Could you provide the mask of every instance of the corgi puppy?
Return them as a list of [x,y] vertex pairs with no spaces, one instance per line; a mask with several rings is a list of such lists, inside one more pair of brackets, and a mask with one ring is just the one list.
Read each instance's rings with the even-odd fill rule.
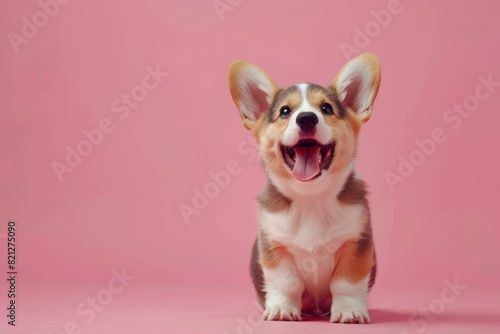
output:
[[238,61],[230,64],[229,75],[230,91],[244,126],[252,132],[258,144],[259,154],[268,180],[257,198],[259,206],[259,227],[251,258],[251,274],[260,304],[264,307],[263,320],[301,320],[303,315],[319,316],[330,315],[330,322],[351,323],[370,323],[367,307],[367,295],[375,280],[376,263],[366,186],[355,170],[356,147],[361,125],[370,119],[375,98],[378,92],[381,74],[379,60],[374,54],[363,54],[348,62],[340,71],[331,84],[325,87],[310,83],[302,83],[281,89],[263,70],[248,62]]

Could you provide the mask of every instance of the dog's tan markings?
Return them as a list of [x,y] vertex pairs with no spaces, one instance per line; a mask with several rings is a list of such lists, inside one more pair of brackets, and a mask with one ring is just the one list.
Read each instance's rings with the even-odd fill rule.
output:
[[287,105],[293,110],[295,110],[301,105],[302,101],[301,91],[297,85],[289,87],[285,89],[280,89],[276,95],[274,100],[270,107],[270,111],[268,115],[268,120],[272,122],[279,120],[280,114],[280,107]]
[[309,102],[309,104],[315,107],[319,108],[323,102],[333,103],[326,97],[325,92],[317,89],[312,89],[308,86],[307,95],[307,99]]
[[257,200],[262,208],[269,212],[278,212],[287,210],[291,204],[291,200],[282,194],[272,183],[268,182],[264,187],[260,194],[258,195]]
[[316,84],[308,84],[307,91],[307,98],[310,104],[320,109],[321,104],[326,102],[332,105],[334,113],[337,117],[341,119],[346,116],[345,110],[340,103],[336,92],[330,88],[326,88]]
[[296,91],[295,89],[292,93],[289,94],[285,100],[285,104],[291,107],[292,109],[292,111],[294,111],[299,108],[302,103],[302,97],[300,91],[298,91],[298,87]]
[[367,193],[366,186],[365,182],[361,180],[354,177],[354,174],[351,173],[346,182],[342,190],[337,196],[337,198],[341,203],[350,205],[355,204],[367,204],[367,200],[366,197]]
[[279,105],[281,105],[286,97],[287,93],[285,89],[281,88],[277,91],[277,92],[270,106],[269,111],[267,114],[267,119],[268,121],[272,121],[276,119],[277,117],[275,116],[279,116],[279,110],[277,111]]
[[332,279],[335,280],[340,278],[344,278],[353,283],[358,281],[370,274],[369,289],[374,284],[376,269],[376,260],[374,250],[373,238],[368,203],[366,198],[367,192],[364,181],[357,179],[352,173],[348,178],[342,190],[337,197],[340,202],[347,205],[352,205],[361,204],[365,208],[362,217],[364,221],[364,227],[359,239],[349,241],[343,244],[339,250],[335,255],[335,261],[336,265]]
[[260,139],[262,131],[265,123],[264,120],[265,117],[261,117],[255,121],[251,129],[250,129],[255,138],[257,144],[260,144]]
[[361,126],[361,124],[359,120],[352,111],[349,111],[347,114],[347,120],[354,133],[356,137],[357,138],[359,134]]
[[336,264],[332,278],[332,280],[345,279],[352,283],[358,282],[360,280],[371,274],[373,268],[375,264],[375,261],[373,243],[370,237],[370,242],[366,245],[367,247],[362,254],[359,251],[359,241],[349,241],[343,244],[337,252],[334,260]]
[[279,264],[283,258],[290,256],[285,246],[282,245],[277,242],[268,239],[268,238],[264,232],[260,231],[258,240],[259,246],[259,255],[261,265],[269,269],[276,268]]

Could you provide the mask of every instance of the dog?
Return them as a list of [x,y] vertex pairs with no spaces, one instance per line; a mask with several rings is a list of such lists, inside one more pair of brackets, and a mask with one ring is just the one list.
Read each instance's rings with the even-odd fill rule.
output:
[[377,56],[367,53],[354,58],[343,67],[328,87],[310,83],[302,83],[281,89],[262,69],[246,61],[235,61],[229,68],[229,89],[243,124],[255,137],[267,181],[257,198],[259,206],[259,229],[252,251],[250,269],[259,302],[264,309],[263,320],[301,321],[303,316],[330,316],[330,321],[337,323],[370,323],[366,299],[376,277],[376,262],[366,185],[354,168],[356,148],[361,125],[370,119],[381,80],[380,62]]

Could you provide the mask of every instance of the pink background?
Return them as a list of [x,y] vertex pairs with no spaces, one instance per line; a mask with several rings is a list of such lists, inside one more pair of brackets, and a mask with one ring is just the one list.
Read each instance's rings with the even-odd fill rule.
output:
[[[346,332],[415,333],[497,333],[499,326],[498,202],[500,195],[498,152],[500,88],[496,87],[455,130],[443,117],[448,109],[474,95],[480,76],[500,82],[498,1],[400,1],[399,10],[384,27],[377,24],[371,11],[387,10],[391,1],[211,1],[74,1],[59,5],[58,12],[16,51],[9,40],[9,33],[21,34],[25,16],[31,23],[42,7],[36,0],[2,2],[0,6],[0,159],[0,260],[0,310],[7,306],[5,283],[6,226],[9,219],[18,222],[18,327],[7,326],[3,310],[0,315],[2,333],[62,333],[67,322],[76,321],[83,333],[135,333],[139,330],[162,333],[269,333],[329,332],[340,328]],[[241,321],[260,314],[248,273],[249,253],[257,228],[255,197],[265,180],[257,158],[241,151],[252,148],[229,94],[226,75],[230,61],[246,58],[263,68],[282,86],[304,81],[327,85],[347,59],[338,47],[348,44],[360,49],[351,56],[370,51],[379,55],[382,65],[382,83],[372,119],[363,127],[356,166],[370,185],[373,221],[380,271],[370,301],[373,326],[332,325],[326,318],[302,323],[259,323],[243,330]],[[75,149],[85,138],[81,131],[97,128],[102,119],[110,119],[114,127],[81,163],[59,180],[51,164],[65,161],[67,145]],[[78,305],[107,286],[114,270],[124,269],[136,278],[87,324],[75,311]],[[397,171],[400,156],[407,159],[417,148],[415,141],[430,138],[434,128],[441,128],[446,138],[406,179],[391,189],[383,174]],[[200,211],[183,220],[179,207],[183,204],[192,206],[195,189],[201,190],[212,181],[210,173],[224,170],[230,161],[237,161],[240,172]],[[125,119],[113,111],[112,103],[142,83],[150,66],[169,73]],[[455,280],[468,287],[439,314],[417,324],[410,320],[414,312],[433,304],[447,283]],[[364,45],[355,42],[357,31],[368,27],[375,29]],[[213,3],[233,3],[220,17]]]

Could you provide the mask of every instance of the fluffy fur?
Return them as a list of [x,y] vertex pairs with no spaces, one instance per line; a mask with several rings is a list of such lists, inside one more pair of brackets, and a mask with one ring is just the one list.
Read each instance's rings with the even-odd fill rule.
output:
[[254,134],[268,181],[258,197],[259,209],[259,231],[252,251],[251,274],[259,300],[265,310],[263,316],[264,320],[301,320],[303,315],[331,315],[331,322],[356,323],[369,323],[370,319],[367,309],[367,294],[374,282],[376,270],[376,260],[371,228],[366,186],[354,169],[357,140],[361,125],[370,118],[380,82],[380,66],[378,58],[372,54],[364,54],[348,62],[329,86],[324,87],[314,84],[304,83],[281,89],[263,70],[245,61],[237,61],[230,66],[229,75],[230,92],[239,112],[244,126]]

